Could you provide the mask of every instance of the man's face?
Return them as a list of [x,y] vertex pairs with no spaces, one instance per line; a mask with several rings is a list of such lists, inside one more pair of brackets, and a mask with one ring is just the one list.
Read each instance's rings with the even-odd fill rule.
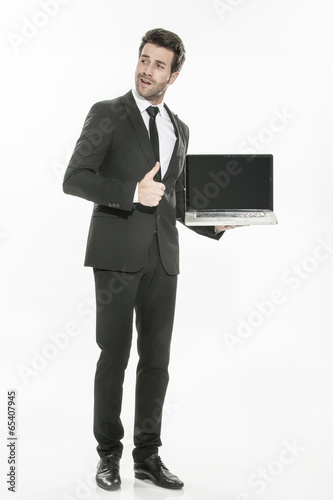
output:
[[171,69],[174,56],[174,52],[163,47],[159,47],[148,42],[143,48],[141,55],[136,68],[135,79],[135,83],[138,94],[146,99],[152,104],[159,104],[162,100],[167,89],[176,79],[179,73],[178,71],[171,74]]

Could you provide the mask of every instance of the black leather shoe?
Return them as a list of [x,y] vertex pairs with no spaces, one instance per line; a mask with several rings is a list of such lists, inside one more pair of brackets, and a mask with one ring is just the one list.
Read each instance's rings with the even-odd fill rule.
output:
[[110,454],[102,458],[99,462],[97,467],[96,482],[98,486],[106,490],[116,490],[120,488],[121,482],[119,471],[119,465],[120,459],[118,456]]
[[153,454],[142,462],[135,462],[134,465],[135,478],[145,480],[143,479],[148,479],[152,481],[155,485],[166,488],[171,489],[180,489],[185,485],[178,477],[173,474],[166,468],[158,454]]

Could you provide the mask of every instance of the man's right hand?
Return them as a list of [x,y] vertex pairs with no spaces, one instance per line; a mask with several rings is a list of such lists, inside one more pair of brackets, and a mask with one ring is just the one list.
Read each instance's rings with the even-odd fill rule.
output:
[[161,163],[157,162],[151,171],[148,172],[143,179],[139,182],[138,193],[138,202],[145,206],[151,207],[155,207],[158,205],[164,194],[165,189],[165,185],[161,183],[154,181],[154,177],[160,168],[160,164]]

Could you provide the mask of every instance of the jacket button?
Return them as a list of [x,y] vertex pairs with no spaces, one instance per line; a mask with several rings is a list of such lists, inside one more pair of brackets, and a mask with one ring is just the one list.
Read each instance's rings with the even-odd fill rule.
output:
[[157,220],[161,219],[160,218],[160,214],[157,215]]

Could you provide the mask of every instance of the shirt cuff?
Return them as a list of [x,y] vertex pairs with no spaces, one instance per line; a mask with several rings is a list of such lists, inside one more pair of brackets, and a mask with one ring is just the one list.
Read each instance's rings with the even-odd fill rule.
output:
[[137,183],[134,195],[133,203],[138,203],[138,193],[139,183]]

